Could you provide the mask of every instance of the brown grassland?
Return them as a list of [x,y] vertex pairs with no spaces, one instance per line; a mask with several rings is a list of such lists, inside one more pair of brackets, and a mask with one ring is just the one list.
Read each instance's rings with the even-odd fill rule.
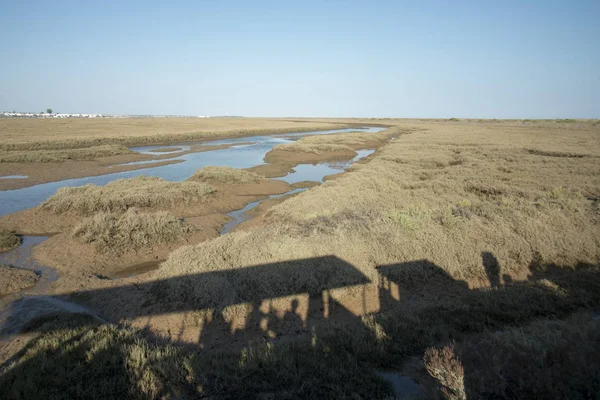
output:
[[[60,300],[84,304],[107,321],[59,312],[31,321],[19,335],[10,337],[7,348],[22,340],[0,368],[0,391],[6,398],[73,397],[102,398],[268,398],[393,399],[391,387],[376,371],[389,370],[411,377],[424,387],[424,397],[434,399],[597,398],[600,391],[600,265],[600,126],[592,121],[453,121],[375,120],[369,122],[392,126],[379,134],[354,133],[307,137],[271,153],[274,168],[292,165],[284,154],[314,154],[344,147],[343,151],[379,147],[369,158],[323,184],[284,199],[271,201],[254,210],[255,219],[229,234],[188,239],[208,225],[194,225],[192,217],[209,217],[235,208],[222,204],[230,197],[240,204],[290,190],[290,185],[271,181],[251,172],[212,167],[202,169],[186,182],[172,183],[152,178],[138,178],[103,186],[62,189],[39,208],[0,218],[0,228],[18,230],[34,218],[43,219],[63,232],[40,245],[35,257],[63,274],[48,293]],[[127,279],[109,280],[97,276],[89,260],[79,266],[60,257],[67,245],[80,240],[101,255],[173,242],[157,270]],[[302,124],[362,124],[364,120],[306,120]]]
[[25,150],[41,150],[74,149],[109,144],[134,145],[206,140],[228,137],[238,137],[262,134],[270,134],[317,130],[333,129],[347,126],[347,123],[331,123],[327,121],[297,121],[282,119],[254,118],[118,118],[96,119],[53,119],[49,120],[33,119],[18,119],[2,118],[0,122],[0,151]]

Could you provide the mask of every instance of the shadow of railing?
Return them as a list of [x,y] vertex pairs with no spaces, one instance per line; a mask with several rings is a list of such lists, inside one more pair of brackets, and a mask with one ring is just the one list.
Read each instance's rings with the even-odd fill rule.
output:
[[[409,355],[419,354],[429,346],[460,338],[464,335],[522,324],[540,317],[554,318],[569,314],[578,308],[597,305],[600,282],[597,266],[580,265],[570,270],[556,266],[532,264],[530,281],[501,284],[499,263],[491,253],[482,253],[483,266],[489,278],[491,288],[469,289],[467,283],[453,278],[440,267],[426,259],[375,267],[378,279],[372,280],[354,266],[334,256],[319,257],[207,272],[114,286],[114,282],[101,289],[75,291],[52,297],[65,304],[84,303],[105,320],[146,329],[153,337],[190,346],[200,354],[228,352],[234,354],[228,364],[226,376],[205,372],[216,366],[200,356],[189,358],[191,375],[199,379],[219,381],[218,389],[228,393],[225,397],[244,397],[259,388],[306,387],[303,382],[314,381],[317,392],[310,392],[311,396],[324,397],[328,390],[348,391],[374,390],[376,379],[371,376],[367,365],[393,366]],[[94,336],[81,333],[55,347],[52,362],[69,364],[74,362],[67,353],[75,348],[83,363],[94,369],[104,369],[103,361],[86,358],[94,344]],[[247,350],[266,343],[277,346],[305,336],[309,341],[285,353],[282,346],[268,351],[283,352],[284,356],[263,359],[258,355],[256,365],[240,367],[242,359],[249,363]],[[49,359],[45,356],[30,357],[26,363],[11,371],[10,376],[40,374],[40,383],[48,373],[40,366]],[[30,332],[38,330],[44,333],[64,329],[64,324],[38,324],[25,327]],[[344,383],[356,378],[357,371],[369,377],[371,386],[359,380],[360,385],[343,389]],[[135,377],[124,371],[117,393],[129,390]],[[115,343],[105,354],[126,359],[124,347]],[[290,368],[291,361],[296,371],[283,377],[277,371],[282,368]],[[321,364],[330,366],[317,374],[307,370]],[[43,297],[33,296],[23,301],[44,301]],[[73,319],[68,326],[76,331],[78,321]],[[344,364],[348,371],[333,371]],[[320,384],[320,380],[327,380],[329,386]]]
[[[60,312],[60,304],[83,303],[92,310],[96,310],[101,318],[115,323],[124,322],[148,328],[157,334],[177,341],[200,344],[203,348],[215,342],[224,343],[222,338],[228,336],[240,344],[265,337],[275,338],[282,333],[295,334],[302,331],[309,331],[314,323],[334,318],[346,319],[363,315],[372,310],[372,305],[367,304],[366,292],[371,282],[363,273],[348,263],[334,256],[325,256],[231,269],[206,272],[150,281],[90,290],[81,290],[54,296],[46,311],[51,311],[53,304]],[[39,307],[47,296],[32,296],[23,300]],[[64,311],[82,312],[81,308],[65,307]],[[13,314],[23,313],[25,306],[16,307]],[[5,334],[19,325],[12,323],[12,329],[3,329]]]

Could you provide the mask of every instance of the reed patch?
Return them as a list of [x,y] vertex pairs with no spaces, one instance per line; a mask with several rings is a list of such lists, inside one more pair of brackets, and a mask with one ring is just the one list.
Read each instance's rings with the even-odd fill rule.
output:
[[154,245],[172,243],[191,233],[193,228],[167,212],[143,213],[136,209],[129,209],[124,213],[100,212],[86,219],[75,227],[72,234],[74,238],[83,243],[93,244],[98,252],[118,254]]
[[72,212],[79,215],[91,215],[97,212],[124,212],[130,208],[170,208],[181,205],[203,202],[214,191],[212,187],[204,183],[198,182],[170,182],[156,177],[141,176],[133,178],[116,180],[103,186],[98,186],[91,184],[78,187],[62,187],[51,197],[39,206],[42,210],[46,210],[57,214]]

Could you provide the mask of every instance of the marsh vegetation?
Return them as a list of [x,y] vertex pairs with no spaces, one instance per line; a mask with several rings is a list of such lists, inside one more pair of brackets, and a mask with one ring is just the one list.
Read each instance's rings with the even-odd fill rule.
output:
[[168,212],[143,213],[134,208],[129,208],[125,213],[100,212],[84,220],[73,229],[73,237],[83,243],[92,243],[99,252],[121,253],[139,249],[143,247],[174,242],[193,231],[192,227],[186,224]]
[[21,239],[15,232],[6,230],[0,230],[0,253],[8,251],[20,245]]
[[355,154],[358,149],[378,148],[366,161],[354,164],[347,172],[299,194],[256,208],[253,223],[233,232],[184,243],[184,239],[209,226],[180,220],[181,209],[202,208],[200,219],[218,215],[226,199],[244,198],[242,205],[268,193],[286,193],[292,186],[264,178],[259,172],[207,166],[182,183],[144,177],[103,185],[61,189],[36,211],[65,218],[73,213],[78,221],[66,230],[69,239],[85,242],[101,254],[120,254],[127,249],[143,249],[165,243],[174,244],[157,270],[115,282],[90,275],[91,268],[62,267],[63,277],[52,287],[56,299],[84,304],[110,323],[101,323],[85,316],[54,314],[33,322],[25,329],[30,341],[2,366],[0,381],[9,398],[51,396],[161,398],[177,396],[219,398],[391,398],[391,388],[375,371],[384,369],[407,375],[422,385],[428,398],[592,398],[600,392],[597,312],[600,302],[599,126],[583,121],[561,125],[553,121],[460,121],[386,120],[392,127],[378,134],[360,132],[307,137],[271,150],[270,162],[289,165],[307,157],[329,157],[332,149]]
[[40,205],[40,208],[58,214],[70,212],[80,215],[92,215],[99,212],[123,212],[133,207],[142,208],[172,208],[178,205],[187,205],[203,201],[214,191],[209,185],[198,182],[170,182],[159,178],[142,175],[138,177],[113,181],[104,186],[88,185],[80,187],[64,187],[59,189],[56,194]]

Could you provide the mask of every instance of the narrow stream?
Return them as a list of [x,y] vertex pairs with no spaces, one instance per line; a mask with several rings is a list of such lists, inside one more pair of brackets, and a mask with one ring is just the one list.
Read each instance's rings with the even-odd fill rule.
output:
[[35,271],[41,276],[35,286],[24,290],[21,292],[34,293],[43,293],[51,284],[59,278],[58,272],[52,268],[38,264],[33,258],[31,253],[34,247],[46,240],[48,236],[22,236],[22,245],[5,253],[0,253],[0,264],[8,265],[19,268]]
[[250,203],[243,208],[229,213],[227,215],[234,219],[226,224],[221,228],[220,234],[225,234],[229,232],[234,228],[241,223],[250,219],[251,217],[247,212],[256,207],[264,201],[270,199],[277,198],[301,192],[309,188],[299,188],[282,194],[272,195],[265,199]]

